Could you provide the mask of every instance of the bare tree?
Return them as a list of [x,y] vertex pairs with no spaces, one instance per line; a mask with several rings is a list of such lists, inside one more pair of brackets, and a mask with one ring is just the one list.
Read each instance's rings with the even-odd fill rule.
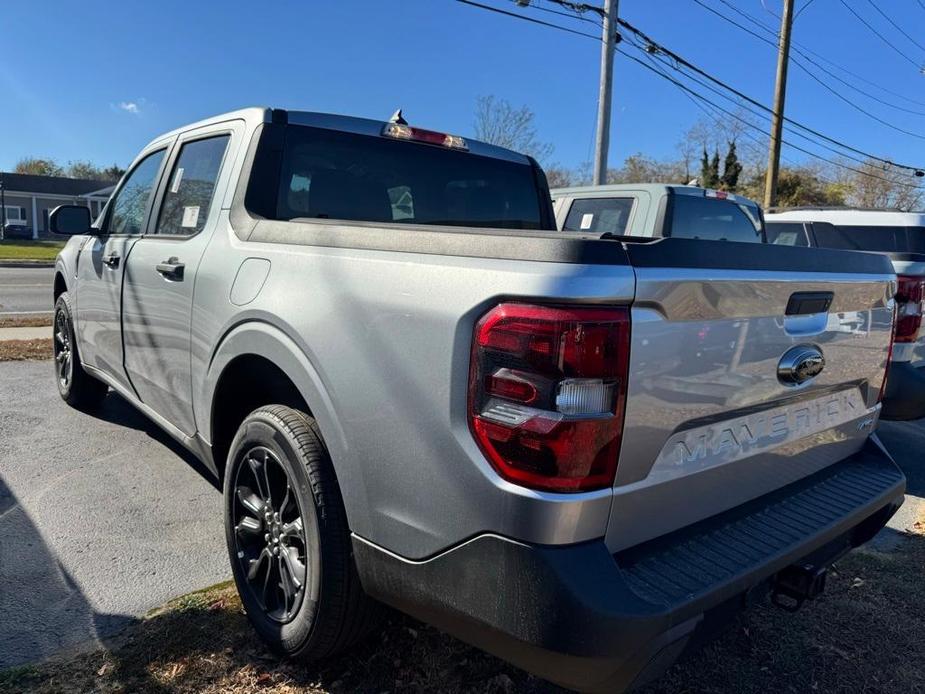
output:
[[850,166],[858,171],[846,171],[839,176],[847,190],[847,203],[854,206],[909,211],[921,208],[923,201],[923,192],[917,185],[918,180],[907,171],[877,161],[869,160],[861,164],[854,163]]
[[639,152],[628,157],[620,168],[608,170],[607,183],[687,183],[684,162],[678,161],[656,160]]
[[543,168],[550,188],[551,189],[567,187],[575,184],[575,175],[573,171],[559,165],[553,165]]
[[489,95],[478,97],[476,102],[475,121],[475,137],[480,140],[527,154],[542,163],[550,157],[554,149],[553,144],[542,142],[538,138],[534,123],[535,113],[525,105],[518,108],[513,107],[508,101]]

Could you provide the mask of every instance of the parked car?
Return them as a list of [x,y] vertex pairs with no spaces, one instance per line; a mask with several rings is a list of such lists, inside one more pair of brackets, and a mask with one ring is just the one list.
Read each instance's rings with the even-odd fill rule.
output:
[[891,211],[842,208],[799,208],[777,210],[766,215],[768,241],[777,245],[806,246],[879,252],[887,255],[891,260],[898,279],[896,332],[882,414],[884,419],[899,420],[913,420],[925,417],[925,333],[922,329],[923,302],[925,298],[925,213],[910,213]]
[[[392,605],[554,682],[584,690],[617,691],[655,676],[747,600],[769,592],[775,602],[795,608],[822,590],[828,564],[876,534],[902,502],[906,479],[874,435],[892,330],[894,274],[885,256],[684,238],[624,242],[598,233],[559,233],[543,172],[529,156],[405,124],[293,111],[250,109],[209,119],[164,135],[143,148],[93,228],[86,208],[60,207],[51,214],[52,230],[73,235],[55,262],[56,379],[62,398],[77,407],[94,407],[112,388],[183,444],[223,480],[226,536],[232,571],[250,622],[277,653],[317,659],[342,651],[375,625],[377,600]],[[715,212],[713,239],[758,233],[760,216],[746,204]],[[865,331],[833,331],[826,315],[852,311],[865,316]],[[691,356],[702,332],[725,336],[706,361]],[[677,194],[675,209],[699,209],[703,198]]]
[[8,221],[3,228],[3,239],[32,239],[33,235],[32,228],[23,222]]

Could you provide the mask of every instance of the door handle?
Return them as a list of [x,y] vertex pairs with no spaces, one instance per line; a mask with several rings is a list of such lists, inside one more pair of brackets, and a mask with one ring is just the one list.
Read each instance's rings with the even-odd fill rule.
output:
[[120,261],[120,256],[115,253],[104,256],[102,259],[103,264],[112,269],[118,268]]
[[177,257],[172,257],[156,265],[156,271],[168,279],[182,281],[185,265],[179,261]]

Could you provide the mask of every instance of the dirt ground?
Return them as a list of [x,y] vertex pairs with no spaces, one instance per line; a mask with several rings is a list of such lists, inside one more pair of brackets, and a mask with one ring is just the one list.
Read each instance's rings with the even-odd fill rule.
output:
[[[381,629],[345,656],[312,666],[279,661],[264,649],[251,630],[232,586],[223,585],[181,598],[148,616],[106,647],[57,658],[42,664],[0,672],[0,693],[102,692],[221,693],[266,692],[270,694],[303,694],[355,692],[557,692],[561,690],[420,623],[393,613]],[[903,534],[887,553],[863,548],[842,559],[831,576],[825,594],[793,615],[764,603],[739,617],[713,644],[681,661],[662,678],[641,691],[645,694],[804,692],[925,692],[925,535]]]

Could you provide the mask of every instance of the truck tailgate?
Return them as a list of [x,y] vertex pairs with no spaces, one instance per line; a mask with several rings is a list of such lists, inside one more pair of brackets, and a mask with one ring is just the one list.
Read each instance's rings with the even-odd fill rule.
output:
[[[613,553],[704,519],[806,477],[858,451],[875,427],[880,408],[878,401],[891,341],[895,277],[887,257],[820,249],[666,238],[650,244],[626,244],[638,284],[632,310],[631,358],[623,440],[606,540]],[[819,372],[818,354],[825,359]]]

